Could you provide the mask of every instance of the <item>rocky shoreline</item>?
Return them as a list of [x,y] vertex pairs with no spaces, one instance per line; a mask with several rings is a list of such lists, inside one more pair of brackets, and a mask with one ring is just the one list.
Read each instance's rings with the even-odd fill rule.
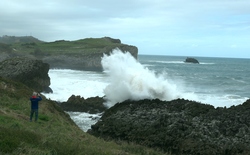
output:
[[142,145],[171,154],[206,155],[231,155],[240,154],[245,155],[250,153],[250,99],[240,105],[228,107],[219,107],[215,108],[214,106],[194,101],[182,99],[178,99],[170,101],[162,101],[158,99],[149,100],[149,99],[134,101],[129,100],[119,103],[108,109],[105,109],[103,104],[104,100],[100,97],[96,97],[85,99],[79,96],[72,95],[69,100],[61,105],[64,110],[75,111],[73,110],[84,112],[88,111],[92,113],[104,112],[102,116],[96,124],[92,125],[90,129],[87,132],[92,135],[106,140],[125,141]]
[[50,85],[50,78],[48,74],[49,68],[49,64],[45,63],[40,60],[38,60],[22,57],[14,57],[16,58],[7,59],[1,62],[0,63],[0,76],[9,79],[16,81],[21,82],[34,90],[34,91],[50,93],[54,91],[49,87]]
[[[99,121],[91,127],[88,133],[95,136],[106,140],[125,141],[142,145],[169,153],[174,154],[193,154],[211,155],[223,154],[227,155],[242,154],[250,154],[250,99],[240,105],[229,107],[231,108],[222,107],[214,108],[213,106],[193,101],[182,99],[178,99],[170,101],[162,101],[158,99],[150,100],[148,99],[136,101],[126,101],[119,103],[108,109],[104,105],[105,99],[100,97],[95,97],[84,99],[83,97],[72,95],[67,102],[59,103],[60,107],[65,111],[72,111],[87,112],[92,114],[97,113],[104,113]],[[49,88],[50,80],[48,74],[49,64],[44,63],[40,60],[36,60],[27,58],[14,58],[5,60],[0,63],[0,76],[17,81],[21,82],[31,88],[39,92]]]
[[123,140],[147,146],[175,154],[210,155],[225,154],[229,155],[242,154],[250,154],[250,100],[248,100],[241,105],[235,106],[228,108],[214,108],[213,106],[183,99],[179,99],[171,101],[161,101],[157,99],[151,100],[132,101],[127,101],[119,103],[107,110],[106,110],[101,119],[87,132],[95,136],[103,138],[107,140]]
[[[214,108],[213,106],[193,101],[182,99],[178,99],[170,101],[162,101],[158,99],[151,100],[147,99],[136,101],[126,101],[119,103],[108,109],[103,105],[104,99],[99,97],[85,99],[79,96],[72,95],[67,102],[59,103],[60,107],[65,111],[76,111],[94,113],[104,112],[102,116],[98,122],[92,126],[88,133],[95,136],[106,140],[125,141],[142,145],[153,148],[167,153],[176,154],[205,155],[231,155],[240,154],[245,155],[250,154],[250,99],[240,105],[228,107],[222,107]],[[31,55],[24,57],[24,55],[9,55],[3,52],[5,59],[0,61],[0,76],[9,79],[23,83],[30,88],[39,92],[43,91],[52,92],[49,87],[50,83],[50,79],[48,75],[49,68],[49,64],[37,59]],[[1,87],[5,89],[4,82]],[[71,62],[72,58],[67,59]],[[111,41],[117,42],[116,39]],[[61,63],[66,64],[63,60]],[[50,60],[55,62],[55,59]],[[6,47],[5,49],[10,49]]]

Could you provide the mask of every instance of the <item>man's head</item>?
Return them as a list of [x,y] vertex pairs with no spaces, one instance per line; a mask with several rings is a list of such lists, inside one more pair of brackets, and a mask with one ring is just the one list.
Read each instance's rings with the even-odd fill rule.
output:
[[33,92],[33,95],[31,96],[37,96],[37,92]]

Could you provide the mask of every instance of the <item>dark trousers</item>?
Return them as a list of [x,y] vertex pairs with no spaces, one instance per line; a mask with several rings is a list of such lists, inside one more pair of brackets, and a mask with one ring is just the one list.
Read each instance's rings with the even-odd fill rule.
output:
[[37,121],[38,117],[38,109],[31,109],[30,116],[30,121],[32,121],[33,115],[35,112],[35,121]]

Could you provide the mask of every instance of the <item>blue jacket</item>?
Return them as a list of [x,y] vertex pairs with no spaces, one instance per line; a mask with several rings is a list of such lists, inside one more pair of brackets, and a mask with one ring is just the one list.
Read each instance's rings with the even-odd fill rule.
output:
[[43,99],[39,96],[37,97],[33,96],[30,98],[31,104],[31,109],[38,109],[38,102],[42,100]]

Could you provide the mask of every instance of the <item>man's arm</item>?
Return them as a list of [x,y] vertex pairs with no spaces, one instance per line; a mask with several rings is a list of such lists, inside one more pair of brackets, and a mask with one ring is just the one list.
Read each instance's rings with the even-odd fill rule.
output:
[[42,99],[41,95],[38,93],[38,101],[41,101]]

